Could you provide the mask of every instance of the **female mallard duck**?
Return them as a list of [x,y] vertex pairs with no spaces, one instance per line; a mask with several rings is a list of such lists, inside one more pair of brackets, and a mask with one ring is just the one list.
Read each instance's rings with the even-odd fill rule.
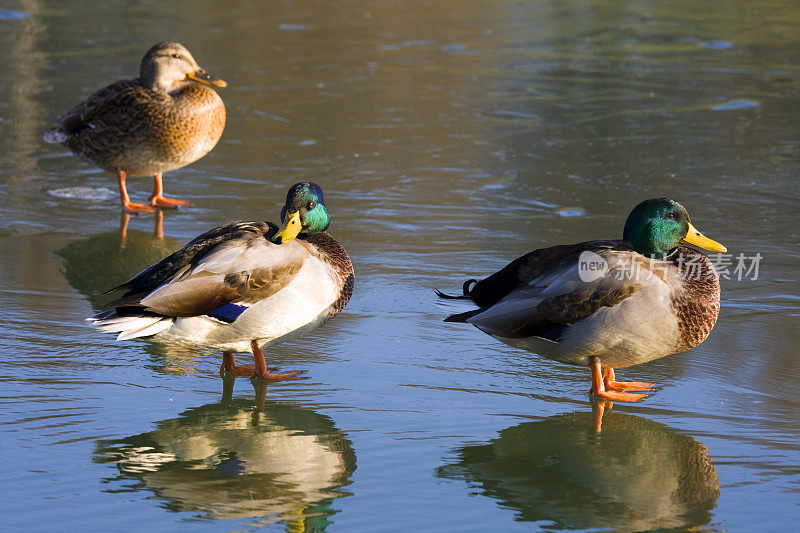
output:
[[[352,293],[354,278],[353,266],[344,248],[326,232],[330,222],[321,187],[309,182],[294,184],[288,191],[286,203],[281,212],[282,229],[268,222],[235,222],[211,230],[197,237],[182,248],[114,289],[126,289],[126,293],[106,306],[107,310],[86,319],[104,331],[119,332],[118,340],[157,335],[157,339],[191,344],[223,350],[222,371],[268,379],[291,379],[299,372],[275,373],[266,366],[262,347],[293,338],[313,329],[335,316],[344,308]],[[235,367],[233,351],[252,350],[256,367]]]
[[622,240],[594,241],[535,250],[517,259],[498,272],[470,287],[474,280],[464,283],[464,297],[472,299],[481,308],[448,317],[445,321],[469,323],[509,345],[532,351],[559,362],[592,367],[592,394],[612,400],[638,401],[642,396],[624,390],[651,390],[652,383],[615,381],[614,369],[635,365],[685,350],[700,344],[708,335],[717,320],[720,302],[719,278],[709,259],[698,251],[681,245],[685,243],[716,252],[726,252],[724,246],[704,236],[693,227],[683,206],[668,198],[646,200],[636,206],[626,221]]
[[[117,175],[123,210],[133,213],[153,212],[155,206],[171,207],[191,204],[186,201],[163,197],[162,173],[186,166],[208,153],[218,141],[224,128],[226,115],[223,101],[216,92],[205,85],[225,87],[227,83],[201,69],[184,45],[174,42],[162,42],[152,47],[142,59],[139,78],[121,80],[99,90],[57,121],[57,126],[45,134],[44,141],[63,144],[79,157]],[[131,202],[126,189],[126,177],[154,175],[154,186],[149,205]]]

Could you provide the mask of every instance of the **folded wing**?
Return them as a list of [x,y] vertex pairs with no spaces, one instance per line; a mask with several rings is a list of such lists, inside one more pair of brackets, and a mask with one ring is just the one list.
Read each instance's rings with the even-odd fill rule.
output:
[[89,125],[93,119],[102,118],[106,113],[111,112],[115,109],[124,107],[129,96],[126,92],[132,88],[139,90],[143,89],[138,78],[132,78],[118,81],[97,91],[58,120],[61,130],[67,134],[72,134]]
[[[505,268],[504,279],[517,279],[516,285],[498,300],[477,310],[448,318],[448,320],[472,323],[487,333],[510,338],[537,336],[551,340],[558,340],[569,327],[605,308],[613,308],[632,296],[642,288],[642,281],[646,278],[651,282],[660,283],[649,260],[625,249],[616,249],[603,243],[583,243],[572,246],[572,250],[539,250],[524,256]],[[607,270],[594,279],[583,280],[578,269],[579,254],[587,249],[602,257],[608,264]],[[497,287],[502,278],[486,279]],[[543,257],[550,257],[551,261],[543,261]]]
[[164,316],[177,317],[197,316],[211,313],[229,304],[246,306],[269,297],[284,288],[299,271],[309,252],[300,243],[276,245],[268,239],[275,230],[275,226],[259,222],[231,223],[200,236],[167,258],[143,271],[120,287],[129,290],[121,297],[106,306],[121,309],[132,308]]

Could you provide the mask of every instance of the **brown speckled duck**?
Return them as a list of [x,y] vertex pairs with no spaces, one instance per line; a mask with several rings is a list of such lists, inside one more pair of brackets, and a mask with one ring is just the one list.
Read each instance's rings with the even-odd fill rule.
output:
[[[121,80],[99,90],[58,120],[55,127],[45,134],[45,141],[63,144],[79,157],[117,175],[123,210],[132,213],[152,212],[155,206],[170,207],[191,204],[186,201],[163,197],[162,173],[183,167],[204,156],[215,146],[224,129],[226,114],[223,102],[217,93],[206,85],[225,87],[225,82],[200,68],[188,50],[178,42],[161,42],[152,47],[142,59],[139,78]],[[126,188],[126,177],[154,175],[154,187],[149,204],[131,203]]]
[[611,400],[638,401],[643,396],[625,391],[648,391],[652,383],[615,381],[614,369],[635,365],[689,349],[703,342],[716,322],[720,304],[719,278],[710,260],[703,254],[680,243],[685,243],[718,252],[726,252],[724,246],[704,236],[691,225],[686,209],[673,199],[649,199],[636,206],[627,219],[622,240],[594,241],[535,250],[517,259],[498,272],[479,282],[469,281],[464,284],[464,298],[472,299],[481,308],[447,317],[446,321],[468,323],[506,343],[560,362],[591,367],[593,381],[591,394]]

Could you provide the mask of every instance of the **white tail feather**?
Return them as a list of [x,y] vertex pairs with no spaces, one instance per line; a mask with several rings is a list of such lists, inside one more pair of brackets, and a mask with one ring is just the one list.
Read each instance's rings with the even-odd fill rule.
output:
[[[93,322],[98,327],[106,331],[120,331],[130,329],[133,327],[134,321],[139,322],[149,321],[147,325],[153,323],[162,317],[125,316],[114,316],[106,319],[86,319]],[[121,329],[112,329],[117,325],[121,326]]]
[[143,337],[154,335],[172,326],[173,322],[173,318],[164,318],[151,325],[135,331],[131,330],[121,332],[118,336],[116,340],[126,340],[134,338]]
[[[116,340],[123,340],[154,335],[172,326],[174,319],[169,317],[151,316],[109,316],[105,314],[99,314],[86,319],[103,332],[120,332]],[[105,318],[96,318],[98,315],[107,317]]]
[[95,324],[101,331],[108,332],[121,332],[135,330],[139,330],[147,327],[159,321],[161,317],[153,317],[132,316],[128,317],[120,317],[128,320],[119,321],[99,320]]

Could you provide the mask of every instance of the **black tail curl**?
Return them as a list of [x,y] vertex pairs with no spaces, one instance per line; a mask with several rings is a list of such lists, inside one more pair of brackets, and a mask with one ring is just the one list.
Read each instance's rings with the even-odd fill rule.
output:
[[469,279],[464,282],[462,289],[463,295],[449,294],[445,293],[437,289],[435,291],[436,295],[441,298],[446,299],[471,299],[471,284],[477,284],[477,279]]

